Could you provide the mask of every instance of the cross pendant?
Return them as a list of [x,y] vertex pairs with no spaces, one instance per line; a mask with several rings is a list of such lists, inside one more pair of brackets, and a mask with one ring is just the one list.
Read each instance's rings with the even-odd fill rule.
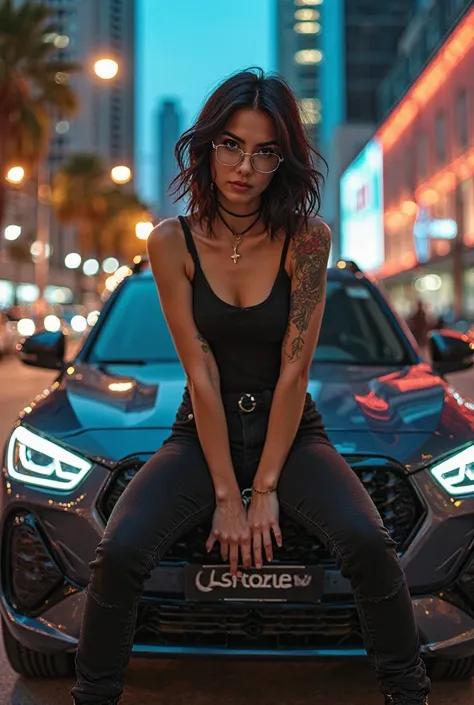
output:
[[237,249],[238,245],[234,245],[233,248],[233,253],[231,256],[234,262],[234,264],[237,264],[238,260],[241,256],[242,255],[238,254]]

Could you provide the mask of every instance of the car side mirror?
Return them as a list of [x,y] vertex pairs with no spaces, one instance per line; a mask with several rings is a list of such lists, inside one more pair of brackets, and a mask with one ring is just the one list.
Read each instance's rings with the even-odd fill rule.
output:
[[462,333],[452,330],[434,330],[429,333],[429,343],[433,367],[436,372],[441,375],[469,369],[474,365],[474,339]]
[[62,331],[51,332],[49,331],[40,331],[25,339],[22,343],[19,350],[20,359],[25,364],[46,369],[61,370],[64,364],[65,348],[65,337]]

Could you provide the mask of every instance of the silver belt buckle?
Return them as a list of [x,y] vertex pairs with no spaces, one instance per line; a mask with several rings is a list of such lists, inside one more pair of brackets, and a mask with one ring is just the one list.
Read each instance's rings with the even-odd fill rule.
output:
[[249,488],[245,488],[241,493],[243,503],[245,508],[248,508],[250,505],[252,494],[252,489],[251,487]]
[[[248,393],[242,395],[242,396],[238,401],[238,406],[241,411],[245,413],[250,413],[254,411],[256,407],[256,401],[254,396]],[[251,408],[247,408],[243,406],[243,404],[244,400],[248,400],[251,404]]]

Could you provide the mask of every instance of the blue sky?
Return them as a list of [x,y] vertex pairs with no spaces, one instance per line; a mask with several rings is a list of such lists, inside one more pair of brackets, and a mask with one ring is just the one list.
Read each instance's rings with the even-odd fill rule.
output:
[[198,112],[206,96],[222,78],[235,71],[255,64],[267,70],[275,70],[275,35],[274,6],[277,0],[138,0],[136,51],[137,83],[136,126],[136,162],[137,188],[142,198],[151,201],[155,192],[157,155],[155,113],[160,100],[169,97],[179,100],[182,108],[185,126],[189,124]]

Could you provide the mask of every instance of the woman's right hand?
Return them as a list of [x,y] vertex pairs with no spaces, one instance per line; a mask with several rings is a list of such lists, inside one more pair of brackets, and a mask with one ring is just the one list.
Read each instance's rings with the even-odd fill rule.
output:
[[240,497],[235,499],[218,502],[213,516],[212,528],[206,544],[206,549],[209,553],[216,542],[219,542],[222,559],[230,562],[230,571],[232,575],[237,575],[239,562],[239,549],[241,554],[244,568],[251,568],[251,534],[247,519],[246,510]]

